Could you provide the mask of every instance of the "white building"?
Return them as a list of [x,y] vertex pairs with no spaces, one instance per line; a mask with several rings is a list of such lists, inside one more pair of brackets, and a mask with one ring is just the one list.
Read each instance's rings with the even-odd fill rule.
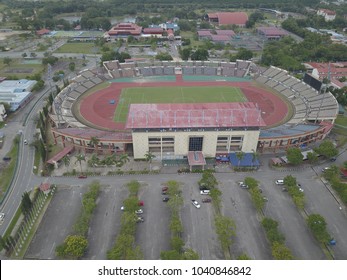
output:
[[331,10],[325,9],[320,9],[317,11],[317,15],[320,15],[324,17],[325,19],[325,21],[332,21],[334,20],[336,16],[336,12]]
[[30,98],[32,89],[37,82],[38,81],[32,80],[20,79],[22,80],[7,80],[0,83],[0,102],[4,102],[9,104],[11,107],[10,111],[15,111],[19,108],[23,106]]
[[5,108],[3,104],[0,104],[0,122],[3,122],[6,117],[6,112]]

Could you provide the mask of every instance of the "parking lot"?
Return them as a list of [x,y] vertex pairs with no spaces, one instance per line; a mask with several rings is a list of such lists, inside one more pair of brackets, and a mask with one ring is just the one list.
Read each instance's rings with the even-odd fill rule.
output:
[[[264,194],[268,199],[264,210],[265,215],[278,221],[280,231],[286,236],[286,244],[291,250],[296,259],[325,259],[325,255],[308,229],[305,221],[294,205],[288,193],[282,191],[281,186],[275,185],[274,180],[279,175],[283,178],[286,174],[256,172],[252,174],[242,173],[216,173],[222,193],[222,214],[232,218],[236,225],[236,232],[231,249],[232,256],[236,258],[244,253],[253,259],[271,259],[271,250],[260,223],[260,219],[252,203],[248,191],[239,187],[237,182],[243,180],[245,176],[252,176],[259,181]],[[160,259],[160,251],[169,250],[171,234],[169,227],[170,219],[170,210],[166,203],[162,201],[161,189],[165,181],[174,180],[182,183],[182,192],[184,203],[181,209],[181,218],[184,230],[182,238],[185,242],[185,247],[191,248],[197,252],[201,259],[224,259],[214,227],[214,211],[211,203],[201,203],[202,198],[208,197],[200,194],[197,181],[201,178],[201,174],[166,174],[164,175],[144,175],[137,178],[140,182],[141,186],[138,196],[144,202],[143,211],[144,222],[138,224],[136,235],[136,244],[140,246],[145,259]],[[101,177],[102,187],[95,211],[91,221],[88,237],[89,247],[84,259],[106,259],[107,251],[113,246],[120,229],[120,222],[122,201],[127,197],[128,193],[125,184],[134,178],[130,176],[119,177]],[[67,235],[73,232],[72,227],[82,207],[81,202],[82,193],[86,191],[86,187],[73,186],[69,187],[60,187],[46,213],[26,256],[28,258],[52,259],[56,258],[54,252],[55,246],[61,244]],[[326,194],[327,190],[314,172],[309,172],[296,174],[305,191],[308,212],[321,213],[327,220],[329,229],[339,242],[340,234],[347,230],[347,226],[337,221],[345,221],[345,217],[333,216],[338,209],[331,209],[337,203]],[[341,241],[343,246],[333,248],[338,259],[346,259],[345,244]],[[195,198],[201,205],[200,209],[195,208],[191,202]],[[320,200],[318,196],[325,196],[325,200]]]

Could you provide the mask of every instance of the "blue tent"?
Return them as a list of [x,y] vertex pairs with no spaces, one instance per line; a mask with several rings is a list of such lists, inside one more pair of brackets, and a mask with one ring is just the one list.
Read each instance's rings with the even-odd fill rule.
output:
[[230,161],[231,165],[235,166],[236,167],[259,167],[260,165],[260,163],[258,159],[255,159],[253,162],[253,153],[245,153],[243,158],[239,163],[239,160],[236,155],[236,153],[230,153],[229,156]]

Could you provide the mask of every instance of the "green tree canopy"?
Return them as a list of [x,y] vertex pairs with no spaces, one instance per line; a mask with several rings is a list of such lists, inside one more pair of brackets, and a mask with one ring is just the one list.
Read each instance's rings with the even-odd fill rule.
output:
[[325,243],[329,242],[331,238],[328,232],[326,227],[327,225],[325,220],[321,215],[317,214],[312,214],[308,216],[307,221],[308,226],[311,230],[316,238],[319,242]]
[[82,236],[75,235],[71,235],[67,237],[64,242],[65,244],[65,249],[64,251],[65,255],[75,259],[81,258],[84,254],[85,253],[88,246],[88,242],[86,238]]
[[303,161],[303,156],[300,149],[295,147],[291,147],[287,149],[286,154],[289,163],[290,163],[294,165],[298,165],[302,163]]
[[320,144],[318,148],[314,148],[314,151],[319,154],[327,158],[331,158],[337,155],[338,153],[338,149],[334,146],[333,142],[329,140],[325,140]]
[[33,205],[32,201],[31,200],[30,196],[28,192],[24,192],[22,196],[21,206],[21,210],[24,215],[27,215],[30,211]]

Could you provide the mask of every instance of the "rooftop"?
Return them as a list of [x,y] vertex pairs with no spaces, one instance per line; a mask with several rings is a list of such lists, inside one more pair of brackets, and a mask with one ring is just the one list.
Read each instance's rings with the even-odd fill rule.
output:
[[218,21],[219,25],[233,25],[231,24],[240,25],[245,25],[248,20],[248,15],[244,12],[216,12],[218,13],[214,13],[208,14],[209,19],[210,18],[218,18]]
[[234,103],[198,103],[194,104],[190,103],[174,104],[131,104],[126,125],[126,129],[165,128],[214,128],[249,127],[261,127],[266,125],[262,118],[260,109],[253,102]]

